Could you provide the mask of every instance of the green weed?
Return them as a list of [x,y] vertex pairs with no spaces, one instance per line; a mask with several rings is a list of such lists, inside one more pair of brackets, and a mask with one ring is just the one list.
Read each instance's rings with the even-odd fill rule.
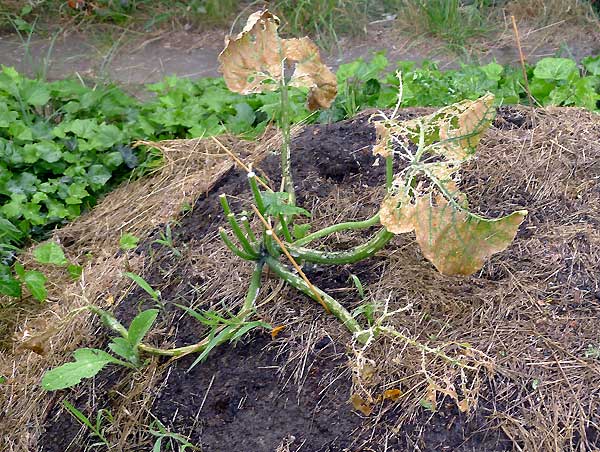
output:
[[88,447],[96,447],[102,445],[110,448],[110,444],[105,435],[105,431],[107,427],[106,423],[112,424],[114,420],[111,412],[107,409],[101,409],[97,412],[95,421],[93,422],[83,413],[66,400],[63,400],[62,404],[73,417],[80,423],[89,429],[92,435],[100,441],[92,444]]

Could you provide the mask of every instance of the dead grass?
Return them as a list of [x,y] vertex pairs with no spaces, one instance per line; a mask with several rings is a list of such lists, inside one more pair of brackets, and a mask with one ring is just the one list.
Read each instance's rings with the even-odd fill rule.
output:
[[[469,278],[444,277],[423,259],[411,235],[401,236],[366,264],[373,279],[367,286],[368,300],[379,304],[379,310],[398,311],[386,321],[407,337],[437,352],[427,351],[404,340],[382,337],[364,348],[358,347],[335,319],[310,300],[300,301],[294,290],[268,277],[257,308],[261,318],[275,325],[285,325],[287,333],[272,343],[287,360],[281,371],[282,385],[297,384],[299,393],[312,365],[310,355],[316,342],[327,335],[336,345],[335,355],[349,355],[348,365],[322,376],[325,382],[353,376],[354,392],[374,409],[364,423],[365,431],[357,436],[356,448],[362,451],[376,434],[379,442],[398,434],[403,424],[424,422],[422,401],[443,410],[463,409],[470,419],[483,409],[490,413],[489,429],[501,429],[513,440],[515,450],[539,452],[589,450],[598,442],[599,360],[585,356],[589,345],[597,346],[600,327],[600,188],[600,122],[597,115],[577,109],[556,108],[531,112],[524,108],[514,108],[514,115],[527,118],[522,129],[502,121],[484,137],[478,158],[466,169],[462,183],[474,208],[494,216],[525,207],[530,213],[512,247],[492,259],[479,274]],[[142,235],[177,213],[181,198],[193,200],[208,188],[229,163],[216,164],[207,174],[207,163],[198,164],[189,151],[207,143],[179,141],[159,144],[165,153],[173,157],[167,169],[137,190],[132,187],[106,199],[97,212],[58,234],[72,257],[89,250],[106,250],[106,259],[88,264],[84,284],[62,286],[61,293],[70,294],[50,312],[40,315],[42,323],[64,318],[69,309],[91,302],[102,304],[109,293],[122,294],[119,273],[127,256],[116,256],[116,244],[122,224]],[[38,427],[54,402],[38,389],[39,376],[46,368],[65,360],[71,349],[91,342],[92,329],[80,316],[51,340],[45,358],[15,348],[0,361],[0,372],[8,372],[11,379],[1,413],[10,420],[0,427],[8,451],[26,450],[36,443]],[[239,262],[211,233],[191,239],[182,259],[163,273],[165,296],[177,296],[190,289],[184,280],[203,279],[199,298],[220,310],[239,304],[251,266]],[[314,228],[345,218],[363,218],[376,210],[383,190],[342,185],[329,196],[307,205],[314,212]],[[112,436],[122,441],[135,437],[153,400],[146,395],[161,384],[160,369],[149,368],[140,376],[120,383],[123,403],[116,414],[122,421]],[[331,292],[351,309],[361,304],[350,285]],[[332,246],[346,248],[363,240],[358,233],[335,235]],[[140,210],[130,213],[131,202],[150,190],[157,195]],[[390,389],[401,391],[401,396],[394,404],[380,396]],[[178,322],[173,322],[170,332],[152,336],[154,342],[177,334]],[[144,256],[129,264],[138,269],[144,265]],[[111,214],[110,201],[122,209],[121,214]],[[244,206],[247,193],[235,200]],[[288,450],[288,441],[281,442],[280,450]],[[96,236],[102,247],[90,245]],[[447,361],[444,356],[460,361],[462,365]],[[27,320],[22,328],[29,328],[34,320]],[[128,412],[138,416],[126,422]]]
[[530,21],[537,26],[546,26],[561,21],[566,21],[580,25],[598,24],[598,17],[594,11],[590,1],[586,0],[509,0],[504,8],[508,16],[513,15],[521,20],[526,20]]
[[[72,310],[91,304],[107,308],[125,297],[132,285],[121,276],[124,269],[141,274],[148,256],[120,252],[118,244],[121,233],[129,232],[144,240],[158,227],[181,215],[181,207],[187,204],[193,205],[196,198],[210,189],[233,165],[211,139],[196,139],[143,144],[157,147],[165,155],[165,164],[155,175],[123,186],[109,194],[94,210],[54,234],[52,238],[62,245],[68,258],[84,266],[83,276],[78,282],[72,282],[64,272],[46,267],[42,269],[50,282],[48,302],[42,306],[28,299],[16,306],[5,299],[0,300],[3,306],[11,306],[2,310],[1,320],[5,341],[5,351],[0,357],[0,374],[9,379],[2,385],[3,395],[0,401],[0,449],[9,452],[35,450],[40,427],[57,400],[40,389],[40,379],[45,371],[67,360],[73,350],[84,344],[93,344],[98,326],[86,312],[71,316]],[[131,413],[137,413],[138,418],[148,415],[144,410],[130,409],[148,399],[139,382],[124,390],[131,405],[124,404],[123,410],[115,414],[125,442],[129,428],[140,423],[132,421]],[[220,139],[249,163],[261,157],[266,148],[261,145],[251,145],[233,138],[223,137]],[[142,373],[144,385],[153,383],[155,373],[152,366]],[[29,251],[25,251],[20,258],[28,268],[36,267]],[[266,135],[266,144],[271,143]]]

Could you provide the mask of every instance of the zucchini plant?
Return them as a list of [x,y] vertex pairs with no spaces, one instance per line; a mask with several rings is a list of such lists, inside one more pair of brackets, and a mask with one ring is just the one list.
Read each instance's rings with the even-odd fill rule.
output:
[[[106,313],[101,313],[105,323],[122,336],[136,357],[139,351],[162,356],[180,357],[193,353],[201,353],[192,366],[202,360],[218,345],[236,340],[253,328],[270,327],[262,322],[250,320],[255,308],[265,267],[292,286],[320,303],[326,311],[337,317],[361,344],[367,344],[379,334],[399,338],[427,353],[431,353],[457,364],[467,366],[435,349],[425,346],[384,324],[387,312],[377,319],[370,315],[368,325],[363,326],[345,307],[306,278],[300,265],[304,263],[334,265],[354,263],[371,257],[389,243],[396,234],[414,232],[424,256],[444,275],[470,275],[479,270],[490,255],[504,250],[510,245],[527,213],[523,209],[498,219],[489,219],[471,212],[465,194],[459,191],[461,165],[474,157],[479,142],[495,117],[494,98],[490,93],[474,101],[463,101],[443,108],[431,115],[408,121],[398,121],[395,117],[401,102],[401,88],[396,107],[389,117],[383,113],[372,117],[377,136],[373,152],[385,160],[387,193],[378,212],[370,218],[359,221],[345,221],[306,235],[305,225],[295,224],[297,217],[311,214],[296,204],[290,153],[290,130],[288,90],[290,86],[308,88],[307,105],[309,110],[329,108],[336,95],[336,77],[321,61],[317,47],[309,38],[281,39],[277,33],[279,19],[266,10],[251,15],[241,33],[227,40],[225,48],[219,57],[225,81],[230,90],[243,94],[279,91],[281,110],[277,123],[282,131],[281,163],[282,181],[280,189],[274,190],[251,170],[247,174],[253,201],[252,210],[263,226],[252,229],[249,212],[233,213],[225,195],[219,197],[230,231],[220,228],[219,233],[225,245],[239,258],[254,262],[255,266],[242,307],[236,315],[226,319],[214,313],[198,313],[188,308],[181,307],[211,330],[200,343],[173,349],[162,349],[149,346],[139,340],[127,342],[131,334],[116,322],[106,322]],[[361,244],[348,250],[325,251],[310,246],[314,241],[342,231],[366,229],[379,225],[379,230]],[[78,376],[69,380],[46,385],[46,389],[56,389],[80,380]],[[394,174],[394,159],[403,159],[402,170]],[[104,353],[102,365],[117,360]],[[282,262],[282,255],[292,264],[292,269]]]

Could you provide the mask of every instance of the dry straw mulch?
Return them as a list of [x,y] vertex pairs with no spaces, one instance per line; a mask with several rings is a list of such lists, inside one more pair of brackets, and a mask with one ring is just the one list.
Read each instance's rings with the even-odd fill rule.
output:
[[[212,139],[192,139],[139,144],[155,147],[163,153],[165,163],[155,174],[124,185],[107,195],[97,207],[71,224],[55,232],[52,239],[62,244],[67,258],[84,266],[83,277],[74,283],[63,270],[46,267],[40,268],[48,277],[48,303],[42,306],[31,300],[24,300],[18,304],[8,299],[1,299],[0,330],[5,348],[0,355],[0,374],[9,380],[0,386],[0,451],[35,451],[40,428],[54,399],[40,388],[40,379],[45,371],[68,360],[73,350],[93,343],[96,325],[87,312],[71,315],[72,310],[91,304],[107,308],[122,299],[131,287],[131,282],[122,276],[123,271],[142,272],[147,256],[123,253],[119,249],[119,239],[123,233],[130,233],[144,240],[160,227],[180,216],[184,206],[193,205],[198,196],[209,191],[214,184],[233,167],[233,163]],[[262,142],[251,143],[223,135],[219,140],[243,159],[248,164],[260,159],[278,135],[268,132]],[[27,268],[36,268],[29,249],[20,258]]]
[[[355,393],[374,408],[366,423],[384,444],[383,435],[398,435],[394,425],[387,425],[390,410],[403,413],[395,422],[419,422],[420,400],[441,408],[450,404],[472,416],[483,407],[491,412],[490,427],[502,429],[513,441],[515,450],[535,452],[593,450],[598,444],[600,359],[589,356],[590,346],[600,345],[600,116],[578,109],[556,108],[532,111],[516,107],[517,125],[499,119],[482,142],[477,159],[464,170],[463,186],[474,209],[493,216],[525,207],[530,213],[511,248],[494,256],[481,272],[469,278],[442,277],[423,258],[410,235],[400,236],[382,252],[371,269],[380,275],[368,288],[368,297],[390,311],[398,311],[387,321],[406,336],[437,351],[437,355],[398,339],[381,338],[365,348],[356,346],[335,320],[307,301],[309,309],[299,308],[289,288],[278,286],[274,292],[264,291],[258,312],[264,319],[293,331],[289,340],[282,339],[278,345],[289,358],[283,373],[300,384],[306,375],[305,363],[314,342],[327,334],[348,345]],[[131,184],[109,195],[96,210],[55,235],[66,247],[70,258],[77,259],[90,251],[94,257],[87,265],[82,282],[66,284],[63,276],[57,275],[50,308],[35,318],[26,318],[15,329],[18,336],[27,330],[42,331],[64,318],[71,309],[90,303],[105,304],[109,294],[118,295],[126,285],[119,275],[126,264],[135,270],[144,267],[143,257],[134,258],[118,253],[117,244],[121,231],[143,236],[178,213],[182,202],[192,202],[232,165],[222,159],[206,161],[201,146],[210,154],[217,152],[208,141],[191,141],[160,143],[171,164],[153,178]],[[33,450],[51,399],[38,388],[42,371],[64,361],[72,350],[92,340],[88,319],[81,315],[67,323],[48,341],[44,357],[22,348],[18,342],[0,358],[0,372],[10,377],[0,399],[0,436],[4,451]],[[315,201],[314,228],[344,217],[363,216],[365,208],[376,205],[384,192],[340,186],[329,198]],[[198,256],[219,256],[219,264],[208,269],[215,290],[228,290],[221,281],[234,281],[239,292],[239,276],[248,273],[212,234],[194,242],[187,253]],[[402,394],[395,404],[376,401],[389,388]],[[357,234],[340,234],[336,239],[347,247],[362,240]],[[161,382],[152,369],[152,382],[140,382],[146,389]],[[231,139],[227,145],[243,156],[243,146]],[[462,366],[447,360],[447,356],[461,361]],[[272,280],[266,290],[277,286]]]

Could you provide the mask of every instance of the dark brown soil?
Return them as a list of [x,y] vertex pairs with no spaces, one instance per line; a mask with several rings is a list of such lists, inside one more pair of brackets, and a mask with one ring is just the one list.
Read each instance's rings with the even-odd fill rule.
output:
[[[353,378],[347,363],[348,336],[340,329],[325,332],[318,328],[304,355],[302,378],[296,378],[294,367],[288,366],[297,339],[293,324],[274,340],[264,333],[253,333],[234,345],[222,346],[204,362],[188,370],[195,357],[186,357],[165,369],[162,385],[148,389],[156,394],[150,411],[172,431],[185,435],[206,452],[246,452],[304,451],[309,452],[382,451],[512,451],[512,441],[499,429],[493,417],[496,407],[493,401],[480,400],[477,409],[468,416],[458,412],[455,403],[442,403],[435,414],[423,409],[408,422],[398,424],[402,409],[388,404],[377,424],[354,411],[348,402]],[[379,187],[384,183],[384,165],[375,166],[371,150],[375,134],[365,117],[330,125],[307,126],[294,140],[295,178],[300,203],[310,210],[323,199],[333,197],[339,188]],[[144,276],[154,287],[160,288],[166,307],[161,313],[161,326],[175,345],[186,345],[199,340],[205,331],[172,304],[177,303],[191,305],[198,309],[213,307],[221,302],[218,297],[196,289],[209,282],[198,268],[202,261],[201,254],[184,260],[176,258],[169,249],[148,243],[140,246],[138,252],[153,253],[155,263]],[[245,172],[232,170],[207,196],[200,198],[193,210],[173,229],[175,246],[191,250],[203,237],[212,235],[224,221],[217,194],[232,194],[232,208],[239,210],[248,194]],[[375,258],[353,266],[306,268],[309,278],[320,288],[335,292],[338,300],[350,308],[356,299],[349,276],[355,273],[365,285],[379,278],[382,260]],[[91,417],[101,407],[119,408],[120,394],[114,389],[126,378],[121,371],[109,370],[98,376],[94,385],[86,384],[76,391],[67,391],[54,399],[58,402],[65,396]],[[79,428],[71,417],[55,408],[49,416],[40,452],[82,451],[94,440],[87,435],[69,447]],[[115,311],[125,324],[142,308],[152,305],[143,291],[137,289]],[[324,316],[319,307],[293,290],[286,290],[283,294],[291,299],[300,319],[308,310],[316,322]],[[517,111],[505,108],[494,126],[500,128],[528,128],[531,124]],[[360,218],[373,214],[381,198],[356,199],[354,213]],[[278,158],[271,154],[260,165],[275,187],[278,183]],[[133,439],[129,450],[149,450],[148,435],[142,432]]]

